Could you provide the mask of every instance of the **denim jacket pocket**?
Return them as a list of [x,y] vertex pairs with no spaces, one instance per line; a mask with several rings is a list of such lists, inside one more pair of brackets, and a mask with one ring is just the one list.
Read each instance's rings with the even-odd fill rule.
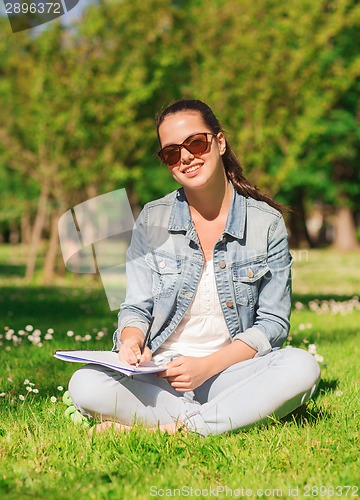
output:
[[145,257],[145,261],[152,271],[152,289],[155,300],[161,297],[170,297],[175,291],[177,282],[179,281],[179,277],[182,270],[182,260],[175,255],[168,254],[164,252],[155,251],[151,253],[148,253]]
[[234,263],[232,266],[232,274],[233,278],[236,302],[241,305],[247,306],[250,300],[253,305],[257,301],[258,295],[258,291],[262,277],[270,270],[266,259],[262,258],[262,259],[249,262],[245,264],[243,263]]

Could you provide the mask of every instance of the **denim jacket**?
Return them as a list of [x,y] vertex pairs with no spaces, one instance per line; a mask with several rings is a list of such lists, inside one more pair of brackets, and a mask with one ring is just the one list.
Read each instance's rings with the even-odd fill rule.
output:
[[[233,187],[233,196],[224,231],[216,243],[213,252],[213,260],[215,279],[220,302],[231,340],[240,339],[258,351],[256,356],[261,356],[282,345],[288,334],[291,303],[291,256],[289,252],[287,233],[283,218],[279,212],[265,203],[239,195]],[[154,353],[175,330],[184,316],[195,295],[204,265],[204,257],[190,213],[184,190],[180,188],[162,198],[146,204],[139,216],[134,227],[131,243],[127,251],[126,269],[127,285],[125,301],[120,307],[118,327],[114,335],[114,349],[119,348],[121,332],[125,326],[135,326],[145,333],[152,315],[154,319],[149,346]]]

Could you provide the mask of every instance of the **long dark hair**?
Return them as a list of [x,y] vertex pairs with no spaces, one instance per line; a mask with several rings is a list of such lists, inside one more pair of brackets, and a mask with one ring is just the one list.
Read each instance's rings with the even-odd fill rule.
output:
[[[239,161],[232,150],[226,139],[226,150],[223,156],[223,161],[227,177],[231,182],[238,193],[246,197],[250,197],[256,200],[263,201],[281,212],[286,210],[285,206],[275,201],[268,196],[260,192],[258,188],[250,183],[243,174],[243,169]],[[160,143],[159,128],[166,116],[184,111],[196,111],[200,114],[204,122],[214,134],[221,132],[222,128],[220,123],[209,106],[200,100],[180,100],[169,105],[156,117],[157,132]]]

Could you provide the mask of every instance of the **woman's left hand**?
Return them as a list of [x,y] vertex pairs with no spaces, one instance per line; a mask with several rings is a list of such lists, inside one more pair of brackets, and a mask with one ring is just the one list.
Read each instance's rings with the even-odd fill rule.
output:
[[205,382],[211,375],[209,372],[208,360],[204,357],[199,358],[197,357],[182,356],[177,358],[166,365],[166,371],[158,373],[158,377],[166,378],[175,390],[181,392],[188,392],[194,390]]

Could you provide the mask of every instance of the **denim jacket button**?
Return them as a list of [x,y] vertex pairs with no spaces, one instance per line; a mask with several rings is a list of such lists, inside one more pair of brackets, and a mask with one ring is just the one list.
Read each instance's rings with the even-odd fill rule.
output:
[[227,307],[229,308],[233,308],[233,302],[231,301],[227,301],[226,304]]
[[254,273],[252,269],[250,267],[247,273],[247,275],[249,278],[253,278],[254,277]]
[[222,261],[219,263],[220,268],[223,269],[226,267],[226,262]]
[[161,261],[159,264],[159,266],[162,270],[163,269],[166,267],[166,262],[165,261]]

